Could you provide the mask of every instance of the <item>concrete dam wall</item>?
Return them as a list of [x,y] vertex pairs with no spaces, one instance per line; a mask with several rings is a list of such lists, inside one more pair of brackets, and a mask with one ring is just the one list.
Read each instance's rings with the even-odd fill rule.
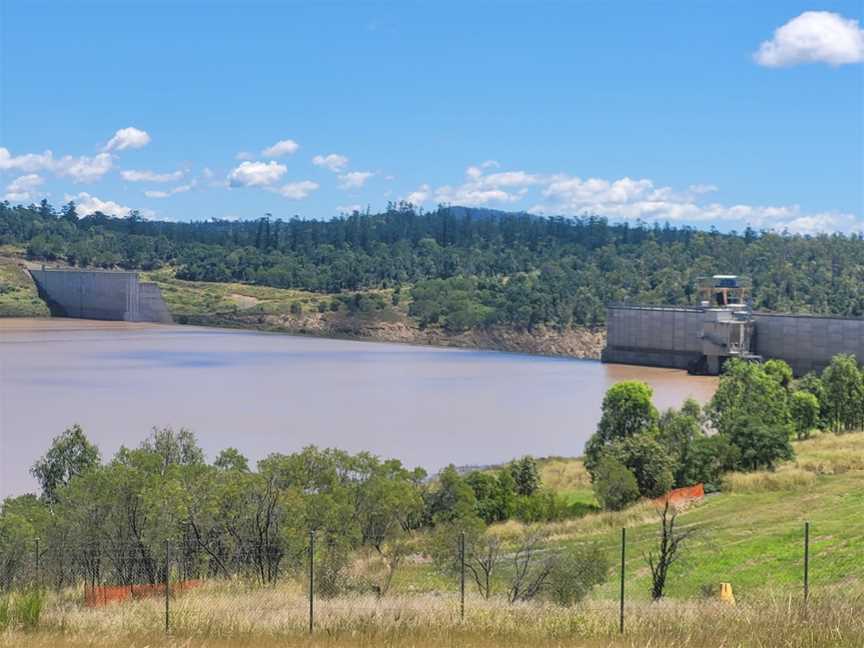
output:
[[[607,362],[688,369],[696,368],[703,360],[703,331],[705,310],[700,308],[644,307],[615,306],[608,309],[607,324],[607,345],[602,354],[603,361]],[[754,330],[752,351],[766,359],[780,359],[790,364],[796,376],[823,369],[837,353],[854,354],[860,362],[864,362],[864,319],[823,316],[770,314],[753,312]]]
[[73,318],[168,323],[174,322],[158,288],[154,283],[140,282],[137,272],[94,271],[57,269],[30,270],[40,293],[47,302],[53,313]]

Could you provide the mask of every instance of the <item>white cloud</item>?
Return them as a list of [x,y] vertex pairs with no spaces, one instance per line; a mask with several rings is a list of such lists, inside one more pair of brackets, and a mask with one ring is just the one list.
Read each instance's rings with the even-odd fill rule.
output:
[[242,151],[235,154],[235,159],[243,161],[244,160],[250,161],[255,159],[255,155],[253,153],[246,151]]
[[294,141],[290,139],[282,140],[271,146],[262,150],[261,154],[265,157],[270,158],[275,158],[295,153],[299,149],[299,145]]
[[42,177],[35,173],[21,176],[13,180],[7,187],[3,200],[13,202],[22,203],[33,200],[35,196],[34,190],[45,182]]
[[807,212],[797,205],[769,205],[725,204],[705,201],[708,194],[718,191],[718,186],[706,183],[693,184],[682,190],[656,184],[651,179],[623,177],[618,179],[582,178],[565,174],[546,175],[519,171],[505,171],[485,172],[494,165],[482,164],[466,168],[464,183],[457,185],[446,185],[434,188],[426,183],[405,197],[406,201],[419,206],[432,202],[468,206],[481,206],[498,203],[504,205],[540,198],[529,211],[543,214],[578,216],[586,214],[597,214],[617,220],[665,221],[687,223],[723,223],[728,228],[742,228],[747,225],[757,228],[784,230],[799,233],[813,233],[821,231],[855,232],[864,230],[864,219],[859,215],[833,211]]
[[521,171],[509,171],[486,174],[485,169],[497,167],[498,163],[490,160],[476,166],[470,166],[465,170],[466,180],[463,184],[455,186],[446,185],[435,189],[435,195],[437,202],[442,203],[464,205],[484,205],[490,203],[512,203],[521,199],[527,194],[529,187],[539,184],[544,181],[542,176]]
[[274,184],[286,173],[287,169],[285,166],[274,161],[268,163],[262,162],[255,162],[245,161],[231,171],[228,177],[230,187],[240,187],[247,186],[251,187],[260,186],[268,186]]
[[341,189],[362,188],[368,179],[375,175],[375,172],[363,171],[354,171],[339,175],[340,185]]
[[360,212],[362,210],[362,206],[358,204],[350,204],[352,205],[337,206],[336,209],[338,213],[343,214],[351,214],[356,211],[356,212]]
[[93,182],[100,179],[104,175],[112,168],[113,163],[111,155],[107,153],[100,153],[93,157],[81,156],[77,158],[67,156],[55,162],[54,167],[55,172],[60,176],[69,177],[76,183],[87,182]]
[[419,188],[405,197],[405,201],[416,206],[422,206],[431,196],[431,187],[427,184],[422,184]]
[[304,180],[286,184],[274,190],[284,197],[297,200],[305,198],[319,188],[318,183],[308,180]]
[[703,194],[718,190],[714,185],[693,185],[687,191],[679,192],[670,187],[658,187],[649,179],[635,180],[627,177],[613,181],[595,178],[582,179],[561,174],[552,178],[541,194],[552,202],[537,205],[529,210],[533,212],[572,215],[595,213],[614,219],[700,223],[712,223],[725,222],[731,227],[751,226],[755,228],[783,230],[799,233],[814,233],[820,231],[857,231],[864,227],[864,221],[851,214],[836,212],[805,213],[798,205],[770,206],[739,204],[727,205],[716,202],[704,204],[698,201]]
[[176,181],[182,178],[184,173],[181,169],[170,173],[159,173],[148,170],[122,170],[121,177],[125,180],[132,182],[155,182],[159,183]]
[[0,171],[13,170],[25,172],[32,172],[52,169],[54,164],[53,154],[49,149],[41,154],[26,154],[18,156],[13,156],[9,150],[0,146]]
[[0,147],[0,171],[14,170],[26,172],[47,171],[52,171],[59,176],[72,178],[74,182],[91,182],[99,179],[113,167],[113,161],[111,155],[107,153],[100,153],[93,157],[83,156],[78,157],[68,156],[57,159],[49,149],[40,154],[26,154],[18,156],[13,156],[8,149]]
[[76,195],[65,195],[64,202],[74,201],[76,205],[76,210],[80,216],[85,216],[98,211],[108,215],[122,217],[126,216],[132,209],[112,201],[104,201],[85,192],[81,192]]
[[113,151],[119,151],[127,149],[137,149],[146,146],[151,140],[150,135],[145,131],[132,127],[128,127],[117,130],[114,135],[108,142],[102,150],[106,152]]
[[340,154],[332,153],[325,156],[317,155],[313,157],[313,164],[317,166],[323,166],[334,172],[340,172],[347,166],[349,159],[345,156]]
[[152,198],[166,198],[176,194],[188,192],[196,186],[196,182],[194,180],[193,182],[175,187],[167,190],[149,190],[144,192],[145,196]]
[[772,39],[763,42],[753,57],[758,64],[769,67],[780,67],[808,63],[825,63],[835,66],[860,62],[864,61],[864,31],[857,20],[846,18],[836,13],[821,11],[807,11],[789,21],[775,31]]

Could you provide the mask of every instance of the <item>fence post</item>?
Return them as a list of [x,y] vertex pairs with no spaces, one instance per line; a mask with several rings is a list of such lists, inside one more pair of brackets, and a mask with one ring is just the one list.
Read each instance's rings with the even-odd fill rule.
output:
[[314,627],[314,543],[315,535],[314,531],[310,531],[309,536],[309,561],[308,568],[309,590],[309,633],[312,634]]
[[809,597],[809,531],[810,525],[809,521],[805,521],[804,532],[804,603],[807,604]]
[[164,579],[165,601],[165,633],[168,634],[170,630],[170,610],[169,606],[170,594],[170,555],[169,557],[170,547],[169,540],[165,539],[165,566]]
[[459,554],[460,556],[460,617],[461,621],[464,621],[465,611],[465,533],[463,530],[460,534]]
[[36,585],[37,589],[41,589],[41,569],[40,562],[39,539],[38,535],[35,539],[35,561],[36,581]]
[[624,634],[624,607],[625,585],[625,557],[626,535],[626,528],[621,528],[621,553],[620,576],[620,592],[619,615],[619,633]]

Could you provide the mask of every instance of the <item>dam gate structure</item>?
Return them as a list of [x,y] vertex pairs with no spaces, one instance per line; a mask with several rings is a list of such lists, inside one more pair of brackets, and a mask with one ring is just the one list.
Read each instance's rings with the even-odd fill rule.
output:
[[607,308],[607,344],[601,355],[603,362],[687,369],[692,373],[718,375],[725,361],[733,357],[754,361],[779,359],[788,363],[797,377],[812,371],[820,371],[829,364],[833,356],[842,353],[855,355],[859,362],[864,361],[864,318],[794,314],[780,314],[751,311],[748,298],[749,284],[745,279],[729,275],[716,275],[700,281],[701,302],[699,306],[679,307],[613,305]]
[[30,270],[40,294],[48,304],[53,314],[73,318],[138,322],[173,323],[173,319],[162,297],[159,287],[153,283],[139,281],[138,272],[118,271],[63,269],[47,269],[43,266],[42,270]]

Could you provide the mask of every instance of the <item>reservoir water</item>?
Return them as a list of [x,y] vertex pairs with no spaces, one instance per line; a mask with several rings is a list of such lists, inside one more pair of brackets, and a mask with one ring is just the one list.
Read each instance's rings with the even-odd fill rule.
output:
[[123,444],[136,447],[155,425],[191,428],[210,459],[223,447],[236,446],[254,462],[271,452],[291,452],[310,444],[353,451],[366,450],[434,471],[451,462],[459,465],[499,463],[524,454],[576,456],[596,426],[605,389],[619,380],[640,379],[653,385],[657,407],[677,406],[688,396],[707,402],[716,387],[716,378],[689,376],[682,371],[515,354],[322,339],[246,331],[75,320],[0,320],[0,497],[36,488],[27,470],[48,448],[52,438],[74,423],[79,423],[107,460]]

